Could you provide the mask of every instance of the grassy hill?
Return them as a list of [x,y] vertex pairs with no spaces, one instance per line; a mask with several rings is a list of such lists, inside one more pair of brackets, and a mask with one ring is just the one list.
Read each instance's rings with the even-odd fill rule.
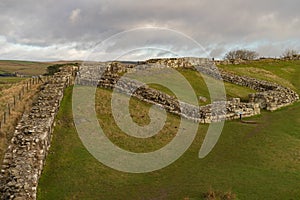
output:
[[[205,75],[201,75],[198,71],[196,71],[185,69],[179,69],[178,71],[184,76],[186,80],[188,80],[194,91],[197,97],[204,97],[208,100],[205,102],[199,101],[199,105],[204,105],[210,103],[210,94],[206,85],[205,80],[212,80],[213,79]],[[236,97],[241,98],[242,101],[247,101],[248,99],[248,95],[251,93],[255,93],[255,91],[249,88],[225,82],[224,84],[226,92],[227,98],[229,98]],[[176,87],[185,98],[185,99],[182,100],[189,103],[193,103],[193,99],[188,95],[190,91],[185,91],[185,87],[172,75],[174,74],[164,74],[164,79],[167,79],[172,85]],[[169,89],[163,86],[156,84],[149,84],[151,88],[153,88],[164,92],[170,95],[174,95]],[[220,81],[215,80],[211,83],[214,83],[216,81],[216,85],[220,85]]]
[[[64,61],[44,62],[26,61],[8,60],[0,60],[0,74],[7,73],[13,73],[18,72],[19,74],[26,75],[30,75],[28,76],[35,75],[41,75],[45,73],[48,66],[56,64],[62,64],[69,63],[69,61]],[[75,62],[82,62],[80,61],[72,61]]]
[[0,63],[0,73],[12,73],[17,72],[24,75],[37,75],[44,74],[46,71],[47,66],[51,65],[50,64],[50,63],[41,62],[23,61],[5,60],[1,60]]
[[[54,130],[52,144],[42,176],[40,180],[38,191],[38,199],[183,199],[189,197],[189,199],[202,199],[203,194],[211,189],[223,191],[231,191],[236,194],[238,199],[300,199],[300,102],[275,112],[265,112],[251,119],[260,122],[257,124],[244,124],[237,121],[230,121],[226,122],[220,139],[211,153],[203,159],[198,159],[198,152],[206,132],[208,125],[199,125],[198,133],[192,145],[181,158],[166,168],[146,174],[131,174],[116,171],[105,166],[92,157],[82,144],[76,132],[72,117],[72,106],[71,102],[72,88],[68,88],[57,117],[57,124]],[[161,148],[171,140],[176,132],[179,121],[177,116],[168,114],[166,125],[158,135],[147,139],[134,139],[127,136],[119,130],[112,118],[110,107],[111,90],[97,89],[96,108],[100,123],[108,137],[115,143],[123,148],[139,152],[149,151]],[[243,65],[221,67],[230,71],[276,82],[293,88],[300,93],[300,62],[296,61],[286,62],[267,62],[261,61]],[[147,115],[150,105],[136,100],[132,98],[130,111],[134,121],[141,125],[149,123],[149,119]],[[231,85],[226,84],[226,91],[234,91],[232,95],[240,92],[243,88],[235,88]]]
[[275,82],[284,86],[292,88],[298,92],[300,89],[299,85],[300,79],[299,81],[300,65],[300,61],[298,60],[285,61],[273,60],[264,60],[262,61],[252,61],[248,63],[244,64],[236,65],[221,65],[220,67],[226,70],[231,71],[235,73],[240,75],[244,75],[257,78],[263,80]]

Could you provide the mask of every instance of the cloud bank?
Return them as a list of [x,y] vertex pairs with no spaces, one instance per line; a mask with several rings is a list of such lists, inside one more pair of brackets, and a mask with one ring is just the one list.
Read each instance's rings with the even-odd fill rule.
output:
[[[43,0],[38,2],[31,0],[22,1],[12,0],[2,0],[0,4],[0,55],[0,59],[52,60],[63,60],[85,59],[95,45],[120,32],[143,27],[159,27],[178,31],[194,39],[203,46],[209,56],[220,58],[230,49],[245,48],[258,51],[261,56],[279,56],[287,48],[300,49],[300,15],[298,10],[300,2],[296,0],[278,1],[280,0],[248,1],[228,0],[224,1],[210,0],[190,0],[182,1],[160,0],[145,1],[129,0],[91,0],[87,1],[81,0],[72,0],[57,1]],[[183,55],[198,56],[197,52],[183,47],[176,41],[167,41],[167,36],[156,36],[155,40],[151,38],[151,47],[157,47],[157,51],[142,50],[133,52],[124,58],[129,59],[141,59],[151,56],[169,56],[170,54],[158,49],[164,49],[181,51]],[[115,48],[116,54],[137,42],[141,38],[147,40],[146,35],[137,35],[117,44]]]

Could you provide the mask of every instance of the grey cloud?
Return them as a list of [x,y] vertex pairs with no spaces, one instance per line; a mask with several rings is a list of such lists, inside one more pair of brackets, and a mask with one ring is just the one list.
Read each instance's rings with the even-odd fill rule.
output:
[[[221,57],[228,49],[240,46],[254,48],[262,54],[277,56],[288,46],[299,48],[300,22],[300,15],[298,10],[300,2],[296,0],[278,1],[280,0],[252,1],[245,1],[229,0],[225,1],[209,0],[198,1],[194,0],[177,1],[165,0],[140,1],[128,0],[91,0],[87,1],[81,0],[52,1],[48,0],[37,1],[29,0],[24,1],[4,0],[0,2],[1,22],[0,35],[6,38],[6,46],[16,47],[15,54],[27,59],[40,56],[40,59],[60,59],[64,56],[70,56],[70,52],[74,52],[74,56],[82,56],[88,54],[88,50],[94,45],[119,32],[137,27],[150,26],[164,27],[180,31],[195,39],[207,49],[211,56]],[[166,36],[162,35],[153,40],[151,45],[159,47],[170,44]],[[134,45],[141,36],[131,39],[110,48],[123,48]],[[180,41],[173,41],[173,49],[182,48],[182,52],[190,50],[181,45]],[[14,56],[6,52],[0,52],[1,58],[10,58]],[[33,51],[37,55],[30,54],[30,47],[43,49],[40,54],[39,51]],[[56,54],[55,50],[59,49],[60,55]]]

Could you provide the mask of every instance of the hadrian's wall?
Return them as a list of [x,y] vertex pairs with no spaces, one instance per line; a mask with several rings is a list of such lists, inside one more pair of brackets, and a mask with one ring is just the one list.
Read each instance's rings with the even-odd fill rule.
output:
[[[209,123],[225,119],[228,120],[240,118],[238,113],[243,113],[243,117],[247,117],[260,114],[260,109],[258,104],[254,103],[246,103],[240,102],[240,99],[236,98],[230,101],[220,101],[213,104],[198,107],[184,102],[179,101],[174,97],[149,87],[135,80],[119,76],[117,72],[124,72],[124,68],[120,64],[118,68],[114,62],[112,71],[111,64],[100,63],[102,64],[91,66],[87,65],[81,67],[77,77],[77,84],[82,85],[90,85],[113,89],[115,88],[119,91],[135,97],[143,101],[151,103],[163,108],[170,112],[195,121],[202,123]],[[191,66],[185,65],[188,69]],[[132,67],[128,71],[134,70]],[[160,65],[156,67],[164,67]],[[134,87],[136,90],[132,91]]]
[[23,115],[16,128],[10,143],[4,156],[0,176],[0,198],[7,200],[11,199],[20,200],[29,200],[36,199],[36,193],[38,182],[50,144],[52,129],[55,117],[62,99],[65,87],[73,80],[70,72],[66,70],[58,73],[52,77],[49,81],[41,86],[37,100],[36,99],[29,113]]
[[[258,104],[250,103],[243,103],[237,98],[230,101],[219,101],[212,105],[211,104],[204,106],[198,107],[178,100],[174,97],[154,89],[150,88],[146,85],[144,85],[136,80],[132,80],[128,78],[123,78],[118,80],[115,78],[109,78],[104,76],[98,83],[99,86],[112,89],[116,89],[120,92],[128,94],[148,103],[154,104],[167,110],[167,111],[201,123],[210,123],[214,121],[219,121],[223,119],[229,120],[238,118],[240,116],[236,114],[242,111],[244,116],[250,116],[259,114],[260,110]],[[80,82],[79,84],[89,85],[89,83]],[[137,88],[137,89],[133,91],[133,88]]]
[[[246,103],[242,102],[237,98],[230,101],[216,102],[212,105],[200,106],[199,108],[193,105],[178,101],[173,97],[161,92],[142,85],[136,81],[125,78],[120,79],[119,73],[135,71],[135,66],[131,65],[126,65],[119,63],[103,63],[93,66],[86,65],[81,67],[80,71],[77,77],[77,83],[83,85],[96,85],[112,89],[116,88],[120,91],[131,95],[141,100],[152,103],[164,108],[169,112],[174,113],[201,123],[209,123],[225,119],[227,120],[239,118],[239,113],[243,113],[243,117],[247,117],[259,114],[261,108],[269,110],[275,110],[284,106],[291,104],[299,99],[298,94],[292,90],[277,84],[248,77],[236,75],[217,68],[208,59],[190,58],[174,58],[170,59],[153,59],[140,63],[139,68],[152,66],[159,68],[169,67],[174,68],[179,68],[194,69],[196,68],[204,74],[235,84],[251,88],[259,92],[254,94],[249,94],[250,102]],[[132,94],[132,88],[139,88]]]
[[268,57],[262,57],[258,59],[254,60],[244,60],[239,58],[237,59],[227,60],[229,59],[221,60],[214,60],[214,63],[217,65],[234,65],[245,64],[258,61],[267,61],[276,62],[283,61],[300,60],[300,54],[296,55],[295,55],[288,57],[274,58]]
[[[208,59],[188,58],[182,58],[178,59],[153,59],[140,64],[158,64],[174,68],[185,68],[194,69],[195,66],[203,73],[228,82],[252,88],[258,91],[258,93],[250,94],[250,103],[243,103],[237,98],[230,101],[216,102],[206,106],[201,106],[199,110],[196,106],[179,101],[173,97],[161,92],[145,86],[140,87],[142,84],[136,81],[124,78],[120,79],[120,74],[136,70],[134,65],[126,65],[118,63],[102,63],[97,66],[82,66],[77,77],[78,84],[87,85],[92,85],[110,88],[115,88],[124,93],[130,94],[133,88],[139,88],[133,92],[134,96],[144,101],[152,103],[164,108],[170,112],[203,123],[208,123],[225,119],[234,119],[239,117],[237,113],[243,113],[243,117],[255,115],[260,113],[260,108],[265,108],[269,110],[275,110],[281,107],[291,104],[299,99],[298,94],[291,89],[272,83],[230,73],[220,69],[220,74],[218,74],[215,67],[210,63]],[[16,128],[13,136],[4,157],[0,174],[0,195],[1,199],[14,199],[18,200],[29,199],[36,199],[36,191],[38,183],[48,150],[50,146],[51,135],[55,117],[62,99],[65,87],[72,81],[72,69],[66,68],[58,73],[48,82],[42,86],[37,99],[33,105],[31,111],[23,116]],[[222,109],[224,104],[226,109]]]
[[[261,108],[273,111],[285,106],[289,105],[298,100],[299,100],[299,96],[296,92],[289,88],[281,86],[281,85],[245,76],[240,76],[226,71],[222,69],[216,67],[212,62],[207,59],[191,58],[182,58],[185,63],[190,63],[190,65],[186,64],[183,66],[189,66],[186,68],[196,68],[204,74],[214,77],[214,78],[223,80],[223,81],[239,85],[253,89],[259,92],[254,94],[249,94],[250,99],[250,103],[258,103]],[[164,64],[169,67],[174,68],[178,68],[178,66],[182,66],[181,62],[184,62],[180,59],[176,60],[161,59],[156,61],[159,63]],[[154,63],[152,59],[149,63]]]

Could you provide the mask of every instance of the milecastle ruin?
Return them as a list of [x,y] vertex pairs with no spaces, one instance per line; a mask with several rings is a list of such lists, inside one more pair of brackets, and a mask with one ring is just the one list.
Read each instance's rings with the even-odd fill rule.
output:
[[[96,86],[113,89],[114,88],[123,93],[129,94],[143,101],[151,103],[163,108],[170,112],[192,120],[198,123],[210,123],[222,120],[230,120],[239,118],[239,113],[246,117],[260,114],[261,109],[273,111],[291,104],[299,99],[298,94],[289,88],[273,83],[235,74],[216,68],[213,62],[207,59],[193,58],[176,58],[172,59],[153,59],[135,64],[127,64],[115,62],[99,63],[94,64],[86,63],[78,68],[71,66],[63,68],[48,81],[41,86],[38,97],[34,102],[29,113],[24,113],[22,118],[17,125],[13,136],[5,154],[0,175],[0,199],[36,199],[37,186],[51,142],[51,136],[57,113],[66,87],[73,84],[76,73],[76,85]],[[174,97],[144,85],[137,81],[127,78],[121,79],[122,74],[134,72],[137,66],[150,67],[185,68],[183,69],[197,70],[206,75],[224,81],[253,89],[258,93],[249,94],[249,102],[241,102],[239,98],[234,98],[231,100],[224,99],[204,106],[198,106],[179,101]],[[133,91],[132,88],[139,88]]]
[[[180,68],[200,71],[204,74],[215,78],[216,79],[250,88],[257,91],[257,93],[249,94],[249,102],[241,102],[239,98],[234,98],[231,100],[226,100],[215,102],[211,104],[200,107],[179,101],[174,97],[144,85],[135,80],[124,78],[120,79],[123,73],[130,73],[135,70],[136,65],[128,64],[124,64],[113,62],[108,64],[96,65],[86,65],[81,67],[77,77],[77,84],[82,85],[90,85],[113,89],[116,88],[120,91],[133,96],[139,99],[162,107],[170,112],[201,123],[209,123],[219,121],[224,119],[229,120],[236,119],[240,117],[238,113],[243,113],[243,117],[249,117],[255,115],[260,114],[260,109],[264,109],[272,111],[291,104],[299,99],[298,94],[292,90],[277,84],[244,76],[239,76],[216,67],[213,62],[208,59],[194,58],[176,58],[172,59],[151,59],[137,64],[143,68],[162,68],[167,67],[176,69]],[[139,88],[132,93],[132,88]],[[223,104],[226,108],[222,109]],[[218,104],[221,106],[218,110]]]

